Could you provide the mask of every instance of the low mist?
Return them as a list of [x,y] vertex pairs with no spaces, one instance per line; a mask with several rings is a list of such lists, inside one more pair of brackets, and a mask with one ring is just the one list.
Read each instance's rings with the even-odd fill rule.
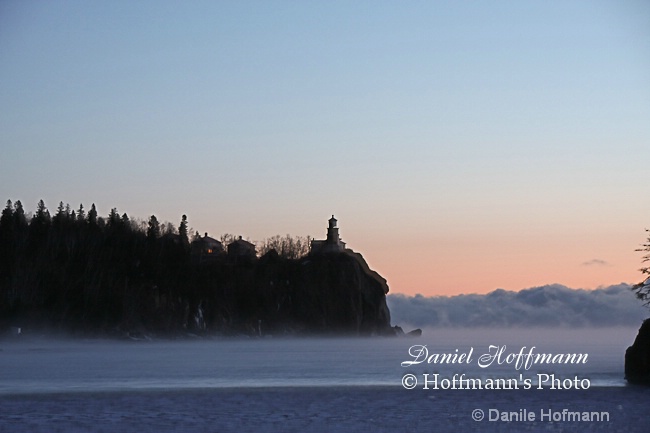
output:
[[472,327],[618,327],[639,327],[642,321],[650,315],[648,311],[630,290],[630,285],[624,284],[614,285],[593,290],[573,289],[557,284],[526,289],[516,292],[499,289],[484,295],[476,294],[426,297],[421,295],[409,296],[398,294],[387,295],[387,302],[391,312],[391,323],[407,328]]

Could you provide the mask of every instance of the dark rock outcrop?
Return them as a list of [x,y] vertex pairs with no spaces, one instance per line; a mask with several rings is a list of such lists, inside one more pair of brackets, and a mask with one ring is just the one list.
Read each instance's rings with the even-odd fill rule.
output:
[[650,319],[646,319],[642,324],[635,340],[632,346],[628,347],[625,354],[625,377],[628,382],[638,384],[650,385]]
[[290,315],[296,318],[311,330],[318,331],[350,333],[365,335],[390,333],[390,313],[386,304],[386,294],[388,290],[386,280],[370,269],[361,255],[346,249],[346,252],[313,256],[300,260],[299,267],[293,277],[295,288],[292,295],[293,311]]
[[[274,254],[268,254],[246,267],[238,265],[222,270],[220,277],[205,283],[215,286],[216,292],[224,295],[214,307],[212,324],[222,324],[220,332],[243,332],[254,329],[258,334],[294,334],[311,333],[369,335],[391,334],[390,317],[385,295],[389,291],[386,281],[375,272],[371,271],[361,255],[347,250],[346,252],[307,256],[298,260],[283,259]],[[224,308],[235,314],[230,317],[223,316]]]
[[[297,260],[283,258],[272,250],[259,259],[249,260],[237,260],[224,256],[216,260],[199,264],[191,273],[192,290],[185,291],[183,296],[155,295],[155,299],[143,300],[142,304],[150,306],[147,310],[140,310],[140,316],[128,322],[140,324],[153,333],[188,330],[194,333],[212,333],[228,335],[249,335],[253,336],[317,334],[374,335],[396,335],[390,323],[390,313],[386,303],[387,283],[380,275],[370,269],[361,255],[348,250],[307,256]],[[161,292],[160,288],[151,295]]]
[[417,328],[407,333],[406,335],[410,337],[420,337],[422,334],[422,330],[419,328]]

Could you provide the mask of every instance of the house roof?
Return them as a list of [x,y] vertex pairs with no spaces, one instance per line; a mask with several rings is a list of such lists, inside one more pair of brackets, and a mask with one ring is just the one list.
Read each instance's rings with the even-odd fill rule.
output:
[[204,237],[200,237],[200,238],[194,241],[195,242],[199,243],[214,244],[222,244],[220,241],[208,236],[207,237],[207,232],[206,235]]
[[245,240],[243,240],[240,236],[240,238],[234,241],[230,244],[228,245],[234,245],[232,244],[240,245],[248,247],[253,247],[254,249],[255,245],[254,244]]

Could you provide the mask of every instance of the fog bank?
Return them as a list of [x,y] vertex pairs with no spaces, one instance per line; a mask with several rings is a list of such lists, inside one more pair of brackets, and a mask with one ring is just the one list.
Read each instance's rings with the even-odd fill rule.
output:
[[593,290],[573,289],[557,284],[525,289],[517,292],[499,289],[484,295],[476,294],[426,297],[421,295],[409,296],[398,294],[387,295],[387,303],[390,309],[392,323],[402,326],[423,328],[428,327],[504,327],[515,326],[538,327],[585,327],[638,326],[650,313],[630,290],[631,285],[625,284],[614,285]]

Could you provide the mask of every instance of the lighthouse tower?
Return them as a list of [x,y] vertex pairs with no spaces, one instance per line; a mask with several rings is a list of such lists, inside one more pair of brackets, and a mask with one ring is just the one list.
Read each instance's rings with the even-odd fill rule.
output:
[[337,252],[341,252],[345,250],[345,243],[339,238],[339,229],[337,226],[337,220],[333,214],[329,221],[326,240],[313,240],[311,244],[311,253],[313,254]]
[[329,222],[328,230],[327,235],[327,243],[332,245],[340,243],[339,231],[336,218],[332,215],[328,222]]

